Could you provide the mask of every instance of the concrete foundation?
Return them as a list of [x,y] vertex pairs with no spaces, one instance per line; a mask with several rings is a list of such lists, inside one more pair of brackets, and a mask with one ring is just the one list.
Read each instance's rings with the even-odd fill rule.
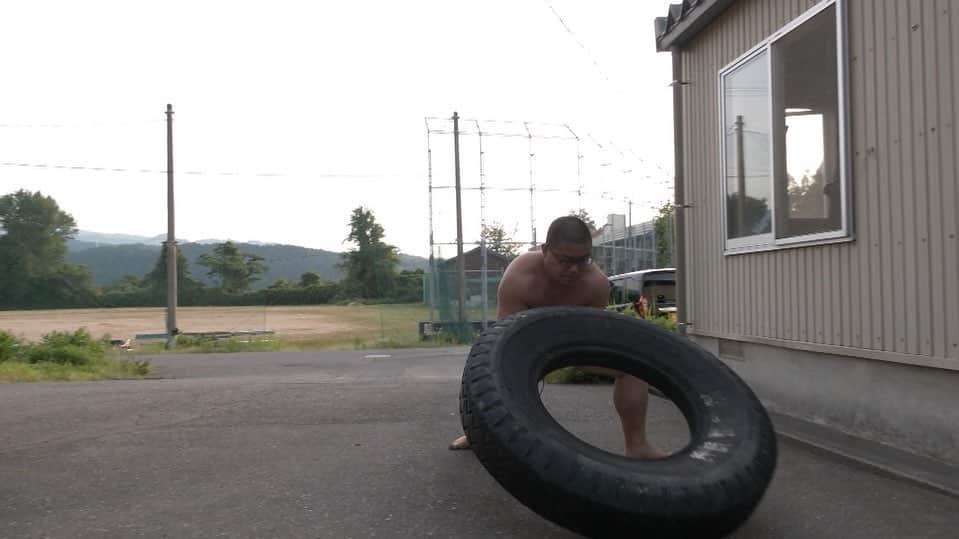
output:
[[883,443],[959,467],[959,372],[890,362],[825,354],[693,335],[693,340],[719,357],[746,381],[770,411],[837,429],[848,434]]

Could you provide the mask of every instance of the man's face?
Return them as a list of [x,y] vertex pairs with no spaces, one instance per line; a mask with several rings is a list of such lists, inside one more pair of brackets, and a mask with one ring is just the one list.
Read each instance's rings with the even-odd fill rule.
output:
[[544,263],[547,274],[551,279],[563,285],[571,285],[578,281],[592,262],[591,257],[592,247],[590,243],[580,244],[562,242],[555,245],[544,245]]

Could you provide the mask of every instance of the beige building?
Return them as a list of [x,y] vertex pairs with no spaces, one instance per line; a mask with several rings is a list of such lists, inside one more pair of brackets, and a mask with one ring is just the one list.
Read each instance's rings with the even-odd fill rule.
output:
[[657,240],[654,220],[634,224],[629,222],[626,215],[618,214],[609,214],[606,222],[594,235],[592,240],[594,261],[608,276],[669,265],[670,260],[659,260],[657,256]]
[[686,0],[655,21],[657,50],[672,53],[676,139],[677,252],[679,316],[687,334],[726,361],[750,383],[771,410],[959,465],[959,150],[956,133],[959,80],[959,4],[953,0],[892,1],[887,0]]

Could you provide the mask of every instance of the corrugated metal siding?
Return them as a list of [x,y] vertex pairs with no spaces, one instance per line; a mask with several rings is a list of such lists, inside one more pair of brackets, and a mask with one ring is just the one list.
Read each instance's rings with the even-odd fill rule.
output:
[[851,154],[854,242],[723,257],[723,245],[718,96],[718,73],[721,68],[815,4],[816,0],[740,0],[691,42],[683,53],[685,89],[684,141],[686,150],[687,198],[695,206],[687,211],[688,311],[692,329],[720,335],[764,337],[936,357],[959,359],[959,200],[956,126],[959,67],[959,5],[950,0],[847,0],[848,27]]

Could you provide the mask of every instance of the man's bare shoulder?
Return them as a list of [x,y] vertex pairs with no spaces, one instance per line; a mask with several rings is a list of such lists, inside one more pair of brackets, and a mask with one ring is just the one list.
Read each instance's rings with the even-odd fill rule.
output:
[[503,280],[516,281],[520,281],[537,278],[542,272],[542,266],[543,256],[541,252],[526,252],[518,256],[511,261],[507,267],[503,275]]
[[590,299],[590,303],[592,304],[605,306],[609,298],[610,285],[608,277],[598,266],[593,265],[585,280],[586,286],[586,293]]
[[527,309],[538,302],[536,292],[542,270],[542,255],[537,259],[536,252],[529,252],[520,255],[511,261],[504,273],[497,290],[498,310],[498,317],[501,318],[509,314]]
[[543,252],[539,249],[534,251],[530,251],[524,252],[515,257],[509,264],[509,268],[517,267],[520,268],[532,268],[542,263],[544,256]]

